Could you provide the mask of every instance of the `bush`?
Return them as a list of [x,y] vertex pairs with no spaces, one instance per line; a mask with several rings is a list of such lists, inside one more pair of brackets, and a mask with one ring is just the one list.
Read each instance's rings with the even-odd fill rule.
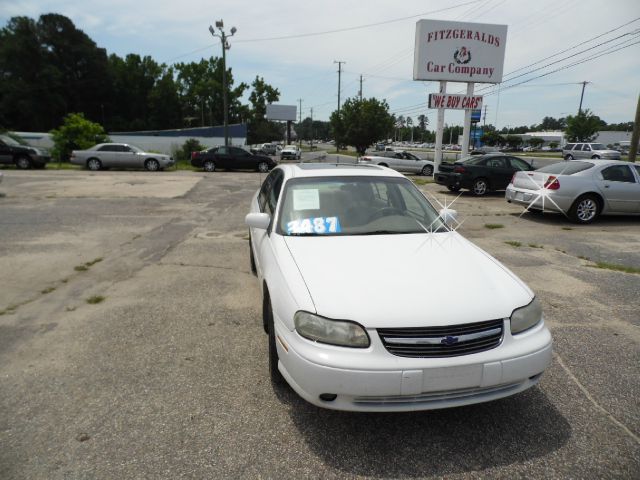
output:
[[100,124],[92,122],[84,118],[83,113],[71,113],[66,116],[62,126],[50,132],[54,143],[52,154],[53,157],[61,160],[68,160],[72,150],[81,150],[86,149],[96,144],[111,141]]
[[205,148],[198,140],[194,139],[188,139],[175,153],[175,157],[176,161],[189,161],[191,158],[191,152],[204,150]]

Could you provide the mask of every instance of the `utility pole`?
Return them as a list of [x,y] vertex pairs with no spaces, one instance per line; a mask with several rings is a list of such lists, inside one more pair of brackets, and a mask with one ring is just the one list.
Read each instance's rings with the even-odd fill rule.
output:
[[302,137],[301,139],[302,125],[302,99],[298,99],[299,103],[299,122],[297,136],[298,134],[299,147],[301,150]]
[[338,109],[337,107],[338,115],[340,112],[340,104],[341,84],[341,65],[347,62],[343,61],[334,61],[334,64],[337,63],[339,67],[338,74]]
[[223,29],[223,21],[222,19],[215,22],[215,25],[221,33],[217,35],[213,27],[209,25],[209,31],[213,36],[221,39],[222,51],[222,72],[223,94],[224,131],[225,146],[229,146],[228,121],[228,108],[227,89],[226,66],[226,50],[231,49],[227,39],[235,34],[237,30],[234,26],[230,31],[230,35],[226,35]]
[[640,95],[639,95],[632,135],[631,138],[631,143],[629,153],[629,162],[635,162],[637,154],[638,144],[640,141]]
[[313,150],[313,141],[314,137],[313,124],[313,107],[311,107],[310,110],[311,126],[310,131],[311,129],[311,135],[310,133],[311,138],[310,143],[310,150]]
[[360,83],[359,96],[359,100],[362,101],[363,89],[362,85],[363,83],[363,75],[360,75]]
[[578,114],[579,116],[582,112],[582,108],[584,93],[586,85],[587,84],[591,82],[585,81],[582,82],[582,89],[579,107],[579,111]]
[[485,127],[486,129],[486,124],[487,110],[488,106],[486,104],[484,107],[483,125],[483,131]]

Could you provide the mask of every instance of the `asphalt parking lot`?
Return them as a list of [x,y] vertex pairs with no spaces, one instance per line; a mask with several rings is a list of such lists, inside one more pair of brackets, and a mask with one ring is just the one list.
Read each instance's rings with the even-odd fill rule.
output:
[[[481,405],[440,411],[394,414],[354,414],[318,409],[301,400],[288,388],[274,389],[268,378],[267,337],[263,334],[258,284],[249,269],[247,231],[243,222],[250,199],[263,178],[257,173],[22,171],[8,169],[0,191],[0,479],[235,478],[639,478],[640,467],[640,275],[596,267],[597,262],[640,268],[640,217],[606,217],[591,226],[572,225],[559,215],[534,216],[506,203],[501,192],[479,199],[464,193],[457,197],[433,183],[419,187],[435,201],[454,204],[462,222],[459,231],[512,269],[540,296],[554,340],[554,361],[538,386],[514,397]],[[446,280],[455,290],[456,271]]]

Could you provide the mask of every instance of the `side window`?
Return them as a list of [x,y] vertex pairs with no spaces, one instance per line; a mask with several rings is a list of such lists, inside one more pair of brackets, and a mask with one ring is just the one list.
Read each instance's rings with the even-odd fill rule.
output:
[[512,167],[517,170],[526,171],[532,170],[529,164],[523,160],[518,158],[512,157],[509,158]]
[[628,166],[624,165],[614,165],[604,169],[601,173],[604,180],[631,183],[635,183],[635,179],[632,172]]
[[566,144],[565,149],[568,150],[572,150],[575,146],[575,144],[574,144],[568,143],[570,144]]
[[131,152],[132,150],[129,146],[125,145],[121,145],[119,150],[122,152]]
[[244,156],[248,153],[244,150],[239,148],[235,148],[233,147],[231,148],[230,149],[230,153],[236,156]]
[[396,153],[393,157],[393,158],[397,158],[401,159],[403,158],[403,154],[401,153]]
[[640,178],[640,167],[639,165],[635,165],[634,167],[639,178]]
[[283,174],[280,172],[275,172],[274,178],[273,185],[268,195],[268,199],[266,207],[268,211],[271,215],[275,214],[277,204],[281,190],[283,181]]
[[101,147],[97,150],[100,151],[107,152],[115,150],[113,148],[113,146],[109,145],[105,145]]
[[274,172],[270,173],[264,181],[260,190],[258,200],[260,212],[265,212],[267,201],[270,194],[274,179]]
[[505,158],[495,157],[494,158],[490,158],[487,162],[487,166],[489,167],[500,168],[505,168],[506,166]]
[[229,148],[224,146],[218,148],[216,153],[219,155],[225,155],[229,154]]
[[583,144],[576,144],[575,148],[573,149],[576,151],[582,151],[583,149]]
[[592,150],[590,145],[589,144],[585,144],[583,148],[583,151],[590,151]]

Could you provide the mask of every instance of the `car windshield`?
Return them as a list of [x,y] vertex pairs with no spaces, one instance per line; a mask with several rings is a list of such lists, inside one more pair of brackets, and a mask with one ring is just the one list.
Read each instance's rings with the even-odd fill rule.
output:
[[0,135],[0,139],[7,145],[17,146],[21,146],[21,144],[14,139],[6,135]]
[[420,160],[420,158],[413,154],[409,152],[405,152],[405,158],[413,160]]
[[144,150],[137,146],[132,144],[128,144],[132,151],[139,153],[143,153],[144,151]]
[[572,161],[568,162],[562,162],[549,165],[543,167],[537,170],[538,172],[554,174],[570,175],[587,170],[593,167],[593,163],[578,161]]
[[607,149],[604,145],[599,143],[594,143],[596,144],[590,144],[592,150],[605,150]]
[[487,157],[485,156],[479,156],[475,155],[477,156],[471,156],[465,157],[457,161],[456,163],[464,163],[467,165],[476,165],[485,161]]
[[277,233],[290,236],[358,235],[399,234],[448,231],[438,214],[418,189],[406,178],[367,176],[293,178],[286,183],[280,200],[281,204],[277,226]]

